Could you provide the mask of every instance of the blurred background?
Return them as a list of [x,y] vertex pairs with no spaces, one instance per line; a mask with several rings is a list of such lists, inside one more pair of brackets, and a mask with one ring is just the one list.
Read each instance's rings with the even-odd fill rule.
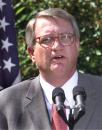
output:
[[81,46],[80,51],[80,55],[78,63],[78,68],[81,72],[85,73],[84,72],[90,73],[96,75],[102,75],[102,0],[13,0],[13,4],[15,13],[15,17],[17,34],[17,38],[19,57],[20,68],[22,79],[23,80],[24,80],[34,76],[38,75],[38,71],[35,65],[33,65],[30,59],[26,49],[25,40],[25,28],[28,21],[35,16],[37,12],[42,10],[45,9],[53,7],[59,7],[66,10],[67,11],[72,14],[76,18],[80,31],[81,38],[80,41]]

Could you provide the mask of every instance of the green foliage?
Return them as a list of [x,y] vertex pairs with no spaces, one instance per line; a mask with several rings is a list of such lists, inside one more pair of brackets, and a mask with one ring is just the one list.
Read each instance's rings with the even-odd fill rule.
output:
[[17,0],[19,1],[14,0],[14,6],[16,17],[16,24],[18,35],[17,40],[18,38],[18,46],[20,65],[22,75],[22,79],[25,79],[30,77],[35,76],[38,74],[38,71],[36,67],[32,63],[26,50],[25,39],[24,41],[25,29],[26,25],[29,20],[30,19],[34,17],[38,11],[52,7],[59,7],[64,9],[70,13],[74,15],[78,23],[80,31],[81,36],[80,41],[81,46],[80,50],[80,54],[78,67],[80,71],[87,72],[100,75],[102,74],[102,0],[84,0],[86,1],[80,0]]

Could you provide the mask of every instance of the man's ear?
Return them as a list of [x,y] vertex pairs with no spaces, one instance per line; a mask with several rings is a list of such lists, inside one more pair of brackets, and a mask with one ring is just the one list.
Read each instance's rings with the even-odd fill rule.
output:
[[34,47],[28,47],[27,50],[30,56],[30,60],[31,59],[33,63],[35,63],[35,59],[34,52]]

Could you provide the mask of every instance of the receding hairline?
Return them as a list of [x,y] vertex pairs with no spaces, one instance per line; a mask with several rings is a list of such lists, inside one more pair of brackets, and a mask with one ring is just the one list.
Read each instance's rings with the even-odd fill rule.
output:
[[72,23],[71,19],[72,21],[72,19],[75,20],[75,18],[70,14],[63,10],[59,8],[53,8],[55,9],[51,8],[46,10],[45,10],[38,13],[35,18],[35,22],[38,18],[42,18],[40,17],[45,18],[50,17],[54,19],[55,18],[59,18],[64,19],[64,20],[69,22]]
[[[37,19],[41,17],[45,18],[50,17],[52,17],[54,19],[55,18],[59,18],[63,19],[68,22],[70,22],[71,25],[76,34],[76,36],[80,38],[79,28],[78,27],[75,17],[66,11],[60,8],[50,8],[46,10],[44,10],[42,11],[37,14],[35,18],[35,24],[37,20]],[[77,30],[77,34],[76,32]]]
[[[71,26],[73,26],[71,22],[70,21],[70,20],[65,21],[67,20],[60,17],[55,16],[51,16],[47,15],[49,16],[43,15],[42,15],[40,16],[36,19],[35,23],[34,27],[35,25],[34,30],[36,30],[36,26],[39,26],[37,24],[40,19],[44,19],[51,22],[53,21],[57,26],[59,21],[59,20],[63,20],[65,22],[67,22],[65,23],[69,25],[70,23]],[[73,27],[72,27],[73,31],[74,31]],[[45,26],[45,25],[44,24],[44,26]]]

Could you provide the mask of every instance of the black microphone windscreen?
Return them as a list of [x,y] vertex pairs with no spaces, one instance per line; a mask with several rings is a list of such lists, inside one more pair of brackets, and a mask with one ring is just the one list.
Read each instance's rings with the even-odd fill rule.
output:
[[62,102],[66,101],[65,100],[65,95],[63,89],[59,88],[55,88],[52,93],[52,99],[55,104],[57,102],[55,100],[56,96],[61,96]]
[[86,98],[86,94],[84,88],[80,86],[81,87],[78,86],[76,87],[74,87],[73,92],[73,96],[74,100],[76,100],[76,96],[79,95],[83,95],[84,101]]

